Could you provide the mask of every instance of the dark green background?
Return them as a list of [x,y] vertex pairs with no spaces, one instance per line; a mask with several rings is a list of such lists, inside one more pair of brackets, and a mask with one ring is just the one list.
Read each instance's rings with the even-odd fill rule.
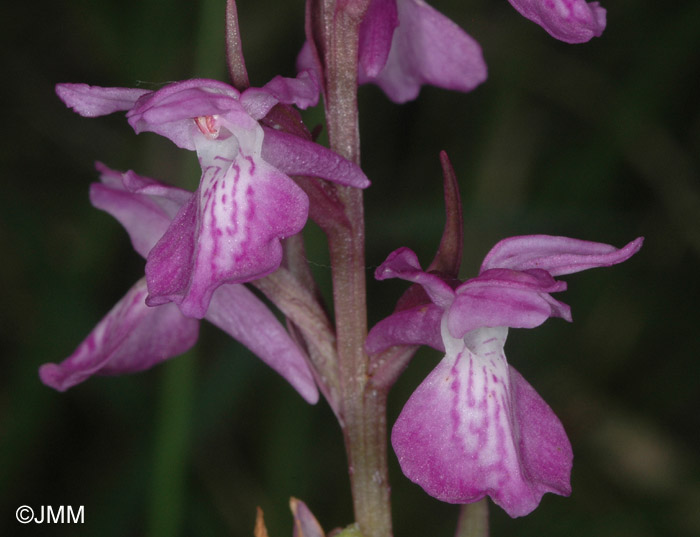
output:
[[[511,330],[507,351],[509,358],[561,417],[576,452],[570,499],[547,495],[533,515],[512,521],[498,508],[492,509],[493,536],[690,536],[700,534],[698,271],[700,254],[700,85],[700,4],[693,0],[670,2],[606,1],[609,23],[603,37],[575,47],[561,43],[518,15],[505,0],[437,0],[433,3],[481,42],[490,71],[489,81],[468,96],[427,87],[415,103],[397,107],[373,87],[361,88],[362,161],[373,185],[367,193],[368,275],[395,247],[410,246],[428,263],[443,226],[439,150],[446,149],[454,161],[464,200],[465,236],[464,278],[474,274],[484,254],[501,237],[533,233],[559,234],[620,245],[639,235],[647,237],[643,250],[626,264],[566,277],[571,289],[559,297],[573,306],[574,324],[552,319],[536,330]],[[52,93],[57,81],[143,87],[196,76],[224,78],[222,0],[196,2],[148,0],[71,0],[64,2],[13,2],[3,7],[2,61],[2,190],[0,205],[2,376],[0,382],[0,534],[62,536],[251,536],[256,505],[265,509],[271,537],[291,536],[288,496],[304,498],[327,529],[349,523],[352,515],[341,435],[325,402],[310,408],[285,383],[238,344],[206,325],[194,353],[142,374],[117,378],[95,378],[61,395],[39,384],[37,366],[66,357],[139,275],[144,267],[118,223],[89,205],[87,194],[95,160],[193,188],[198,178],[195,158],[152,134],[135,136],[121,115],[90,121],[67,110]],[[303,1],[250,0],[239,5],[245,54],[253,84],[261,85],[277,73],[292,75],[294,57],[303,40]],[[434,501],[403,477],[390,453],[396,536],[452,536],[457,508]],[[21,505],[85,505],[84,526],[19,526],[13,512]],[[420,352],[391,395],[390,419],[440,356],[428,350]],[[370,283],[372,322],[387,314],[404,287],[401,282]],[[328,281],[327,257],[318,230],[308,229],[309,257],[320,280]],[[306,114],[310,125],[320,121],[319,111]]]

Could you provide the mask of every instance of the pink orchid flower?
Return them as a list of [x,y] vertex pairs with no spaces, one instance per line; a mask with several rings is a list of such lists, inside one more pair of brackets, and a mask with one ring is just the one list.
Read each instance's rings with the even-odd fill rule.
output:
[[[152,307],[146,304],[146,282],[142,277],[100,322],[71,355],[59,364],[43,364],[39,371],[41,381],[62,392],[94,375],[115,375],[145,370],[165,360],[183,353],[193,346],[198,337],[199,321],[183,315],[176,304],[168,303]],[[309,403],[318,401],[318,391],[304,355],[268,307],[242,284],[224,284],[214,290],[205,318],[239,341],[287,380]],[[169,186],[131,172],[120,173],[98,164],[102,181],[91,186],[90,196],[92,204],[114,216],[126,229],[137,252],[145,258],[169,228],[175,215],[195,197],[191,192]]]
[[282,259],[281,239],[300,232],[308,217],[308,197],[288,175],[317,176],[343,185],[364,188],[370,183],[358,167],[326,148],[302,138],[262,126],[258,123],[278,102],[303,107],[315,104],[318,98],[318,86],[313,75],[307,72],[294,79],[277,77],[262,88],[250,88],[242,92],[222,82],[198,79],[170,84],[155,92],[141,89],[92,87],[84,84],[58,84],[56,91],[65,104],[83,116],[94,117],[124,110],[135,132],[151,131],[168,138],[181,148],[196,151],[202,170],[199,189],[183,206],[148,255],[146,264],[147,304],[153,306],[175,301],[186,316],[204,318],[215,290],[224,283],[242,283],[258,279],[276,270]]
[[485,258],[478,276],[454,286],[437,275],[422,271],[415,253],[405,247],[393,252],[375,273],[378,280],[397,277],[422,285],[432,302],[398,312],[381,321],[371,331],[365,344],[369,353],[376,353],[396,344],[427,344],[445,352],[444,358],[412,394],[393,427],[392,444],[404,474],[435,498],[452,503],[471,503],[488,495],[512,517],[523,516],[535,509],[544,493],[570,494],[571,447],[562,425],[549,406],[507,361],[504,351],[508,328],[534,328],[552,316],[571,320],[570,308],[549,294],[564,291],[567,284],[553,277],[597,267],[610,266],[625,261],[641,249],[641,237],[619,250],[609,245],[561,237],[536,235],[509,238],[498,243]]

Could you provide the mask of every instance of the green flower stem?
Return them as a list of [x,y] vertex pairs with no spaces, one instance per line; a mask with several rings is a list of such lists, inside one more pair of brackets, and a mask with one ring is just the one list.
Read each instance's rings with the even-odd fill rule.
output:
[[[344,218],[327,230],[332,270],[337,347],[342,400],[341,421],[346,445],[356,521],[364,537],[390,537],[392,533],[386,450],[386,392],[372,388],[368,369],[369,360],[364,348],[367,329],[364,244],[365,240],[363,194],[358,188],[337,187],[338,198],[344,208]],[[341,3],[325,2],[322,10],[323,24],[322,36],[325,71],[325,100],[327,125],[331,149],[359,165],[360,160],[359,126],[357,100],[357,69],[359,25],[367,6],[367,1],[345,1]]]
[[460,513],[458,521],[458,525],[455,537],[488,537],[489,533],[488,514],[488,498],[483,499],[471,504],[462,505],[460,508]]
[[148,533],[148,537],[175,537],[181,534],[183,515],[185,511],[185,476],[188,465],[192,426],[191,422],[195,369],[195,353],[191,350],[189,352],[162,365],[159,400],[157,411],[154,444],[154,472],[150,502]]

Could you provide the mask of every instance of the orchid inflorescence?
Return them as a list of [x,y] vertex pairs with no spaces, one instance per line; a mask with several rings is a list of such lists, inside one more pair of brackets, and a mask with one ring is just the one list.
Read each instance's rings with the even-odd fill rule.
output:
[[[479,44],[457,25],[421,0],[307,1],[306,42],[299,53],[296,78],[276,77],[262,87],[250,87],[239,44],[235,2],[228,0],[227,12],[229,67],[234,86],[207,78],[170,83],[157,90],[95,87],[84,84],[57,84],[56,92],[63,102],[83,117],[96,117],[123,111],[136,134],[149,131],[165,137],[182,149],[196,152],[201,168],[200,184],[193,193],[129,171],[116,171],[99,162],[100,182],[90,186],[90,201],[123,224],[137,253],[146,259],[144,274],[66,360],[39,368],[42,382],[62,392],[96,374],[111,375],[141,371],[185,352],[195,344],[202,318],[224,330],[285,378],[311,404],[323,394],[343,428],[351,471],[357,529],[367,537],[391,535],[384,424],[386,395],[420,344],[444,352],[444,357],[408,400],[392,429],[391,442],[404,475],[441,501],[467,505],[488,496],[514,518],[535,510],[544,492],[569,495],[572,449],[560,420],[529,383],[507,362],[504,349],[509,328],[535,328],[552,316],[571,321],[570,307],[552,296],[567,289],[558,276],[624,262],[642,247],[641,237],[619,249],[606,244],[549,235],[515,236],[498,242],[485,257],[477,276],[462,282],[458,277],[462,251],[461,207],[455,174],[446,155],[442,154],[447,219],[436,257],[425,271],[414,252],[405,247],[394,250],[375,272],[376,279],[401,278],[412,283],[392,314],[366,331],[362,190],[371,185],[359,164],[356,93],[358,84],[375,83],[397,104],[415,99],[424,83],[467,93],[487,79],[487,69]],[[578,44],[601,34],[605,26],[605,9],[582,0],[509,0],[515,9],[559,40]],[[305,261],[300,233],[310,217],[327,234],[334,288],[334,321],[326,312]],[[323,96],[331,148],[316,143],[296,110],[315,106]],[[292,500],[296,535],[324,535],[320,526],[302,501]],[[270,307],[271,302],[288,318],[286,328]],[[266,534],[261,514],[255,535]],[[250,286],[267,295],[267,303]]]

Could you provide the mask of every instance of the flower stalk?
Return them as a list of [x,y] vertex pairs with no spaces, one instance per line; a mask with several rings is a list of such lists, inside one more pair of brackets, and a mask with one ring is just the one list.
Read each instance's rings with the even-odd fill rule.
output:
[[[365,537],[389,537],[392,533],[386,449],[386,393],[372,386],[369,375],[369,359],[364,349],[367,329],[365,264],[364,247],[365,241],[363,196],[360,189],[336,187],[337,196],[343,208],[343,215],[325,229],[328,239],[332,273],[338,364],[342,395],[341,408],[341,425],[345,439],[356,521]],[[359,119],[357,103],[358,41],[360,23],[368,5],[367,1],[324,2],[320,17],[320,35],[315,36],[324,69],[325,107],[330,148],[357,165],[360,161]]]
[[489,537],[488,508],[488,504],[486,498],[470,504],[465,504],[460,507],[460,512],[455,537]]

